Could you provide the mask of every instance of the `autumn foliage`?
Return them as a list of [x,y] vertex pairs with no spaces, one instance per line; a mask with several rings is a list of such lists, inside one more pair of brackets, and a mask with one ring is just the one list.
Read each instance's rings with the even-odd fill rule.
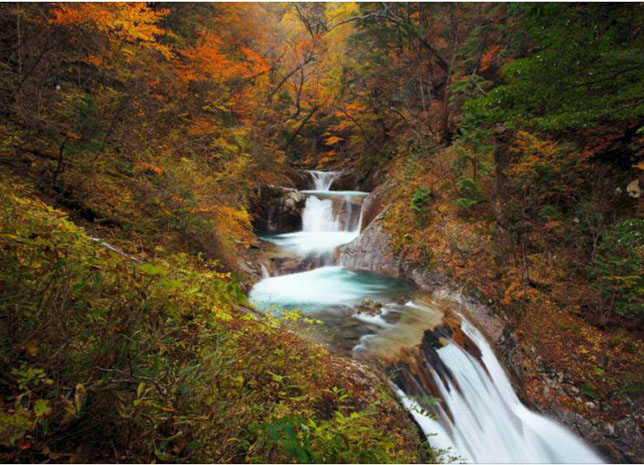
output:
[[[584,415],[613,421],[642,399],[644,296],[644,172],[644,10],[637,4],[306,3],[302,4],[8,3],[0,5],[0,198],[6,206],[0,219],[0,308],[1,314],[0,455],[7,461],[417,461],[421,456],[405,422],[389,397],[347,400],[343,362],[246,311],[240,287],[249,248],[257,245],[252,225],[262,187],[269,185],[295,186],[298,168],[339,169],[365,191],[381,185],[377,211],[397,257],[423,269],[443,273],[502,316],[530,359],[525,365],[526,391],[537,405],[555,401]],[[546,400],[536,370],[537,352],[544,365],[565,374],[568,396]],[[90,237],[107,241],[142,264],[97,247]]]

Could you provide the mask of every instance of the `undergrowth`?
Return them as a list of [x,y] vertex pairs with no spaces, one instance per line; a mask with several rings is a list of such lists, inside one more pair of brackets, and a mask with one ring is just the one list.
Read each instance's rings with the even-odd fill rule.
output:
[[341,363],[320,347],[303,341],[294,334],[295,316],[287,323],[245,309],[245,297],[230,275],[215,271],[215,263],[183,254],[162,256],[144,264],[114,252],[93,241],[61,212],[33,198],[27,189],[1,178],[0,253],[0,460],[7,462],[73,461],[180,462],[284,462],[305,461],[328,462],[418,462],[419,442],[408,418],[382,386],[369,398],[345,394],[355,390],[345,376],[354,368],[330,369],[329,362]]

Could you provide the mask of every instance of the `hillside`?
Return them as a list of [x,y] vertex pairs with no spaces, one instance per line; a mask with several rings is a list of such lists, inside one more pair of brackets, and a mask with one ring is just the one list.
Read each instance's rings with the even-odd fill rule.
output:
[[[261,279],[339,265],[340,247],[353,240],[370,245],[366,270],[412,281],[430,294],[413,276],[432,276],[489,310],[516,344],[516,354],[501,360],[516,375],[515,390],[525,403],[566,423],[610,461],[644,461],[644,86],[644,10],[637,4],[382,3],[198,4],[134,3],[0,4],[0,201],[3,205],[0,228],[0,457],[7,462],[73,461],[126,462],[409,462],[448,460],[419,432],[415,410],[401,407],[380,363],[364,363],[319,338],[317,317],[302,310],[284,312],[249,303],[248,293]],[[347,233],[320,255],[289,256],[272,233],[317,232]],[[446,312],[436,335],[423,326],[415,351],[436,350],[450,337],[466,340]],[[323,189],[311,186],[309,169],[332,173]],[[380,308],[380,302],[361,302],[346,317]],[[323,225],[309,223],[313,201]],[[293,289],[293,294],[316,294],[313,289]]]

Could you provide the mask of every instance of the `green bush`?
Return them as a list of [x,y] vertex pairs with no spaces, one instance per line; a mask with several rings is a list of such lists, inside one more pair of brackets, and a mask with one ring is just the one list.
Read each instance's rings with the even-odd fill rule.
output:
[[483,201],[484,197],[476,181],[470,178],[463,178],[458,181],[457,185],[459,190],[459,197],[455,202],[456,205],[461,208],[467,210],[477,205]]
[[266,438],[298,463],[390,463],[393,458],[393,452],[396,448],[395,440],[387,429],[378,426],[377,411],[373,405],[357,413],[341,403],[339,408],[331,419],[324,419],[318,422],[300,417],[289,417],[277,419],[264,425],[262,431]]
[[617,314],[629,317],[639,317],[644,316],[644,219],[629,219],[610,228],[599,244],[595,258],[591,266],[591,274],[595,280],[595,286],[601,291],[605,305],[610,305]]
[[425,187],[417,187],[414,191],[411,199],[410,206],[416,217],[417,221],[421,223],[425,221],[427,213],[427,208],[431,199],[432,195],[431,190]]

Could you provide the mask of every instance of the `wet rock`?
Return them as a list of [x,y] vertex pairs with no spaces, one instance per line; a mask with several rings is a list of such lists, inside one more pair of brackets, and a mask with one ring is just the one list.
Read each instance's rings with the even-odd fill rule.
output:
[[383,228],[377,218],[368,225],[366,229],[352,242],[340,248],[340,258],[342,265],[348,268],[364,270],[388,275],[396,277],[400,277],[400,264],[390,251],[388,246],[389,238],[384,232]]
[[641,463],[644,459],[644,440],[639,427],[631,415],[611,424],[600,420],[590,420],[575,412],[570,411],[555,402],[550,411],[555,417],[585,439],[601,454],[614,463]]
[[409,299],[409,297],[405,295],[401,295],[394,298],[394,302],[399,305],[404,305]]
[[285,187],[271,186],[266,186],[261,189],[260,196],[251,204],[251,213],[253,217],[253,225],[255,229],[260,231],[283,232],[291,232],[300,230],[302,225],[301,213],[306,203],[306,195],[295,189]]
[[[554,417],[574,431],[584,439],[605,458],[612,462],[633,463],[642,463],[644,459],[644,437],[636,419],[641,409],[628,398],[624,397],[624,403],[628,405],[630,413],[621,420],[613,423],[596,418],[589,418],[562,406],[553,395],[547,398],[544,394],[545,404],[537,402],[534,405],[540,412]],[[579,396],[579,389],[569,384],[563,384],[559,381],[562,377],[560,372],[556,372],[542,361],[538,360],[536,369],[546,386],[550,386],[550,392],[574,396],[573,399],[578,405],[582,405],[590,411],[599,409],[603,411],[603,407],[595,402],[588,401]]]
[[240,261],[238,264],[241,270],[246,273],[251,274],[255,272],[254,268],[253,268],[251,263],[244,261]]
[[362,215],[361,232],[383,211],[383,203],[386,191],[385,186],[379,186],[364,199],[362,206]]
[[352,190],[356,190],[360,183],[359,175],[355,172],[349,170],[345,170],[337,174],[332,183],[329,189],[335,191]]
[[382,169],[378,170],[370,170],[364,171],[363,169],[355,170],[349,168],[340,171],[334,180],[330,188],[332,190],[354,190],[371,191],[377,186],[382,185],[382,181],[386,176],[386,171]]
[[382,308],[383,304],[379,302],[374,301],[370,299],[364,299],[356,308],[357,312],[360,313],[367,314],[373,316],[380,315],[382,312]]
[[639,179],[635,179],[635,180],[628,184],[626,188],[626,190],[629,196],[636,199],[639,199],[641,195],[641,191],[639,183]]

